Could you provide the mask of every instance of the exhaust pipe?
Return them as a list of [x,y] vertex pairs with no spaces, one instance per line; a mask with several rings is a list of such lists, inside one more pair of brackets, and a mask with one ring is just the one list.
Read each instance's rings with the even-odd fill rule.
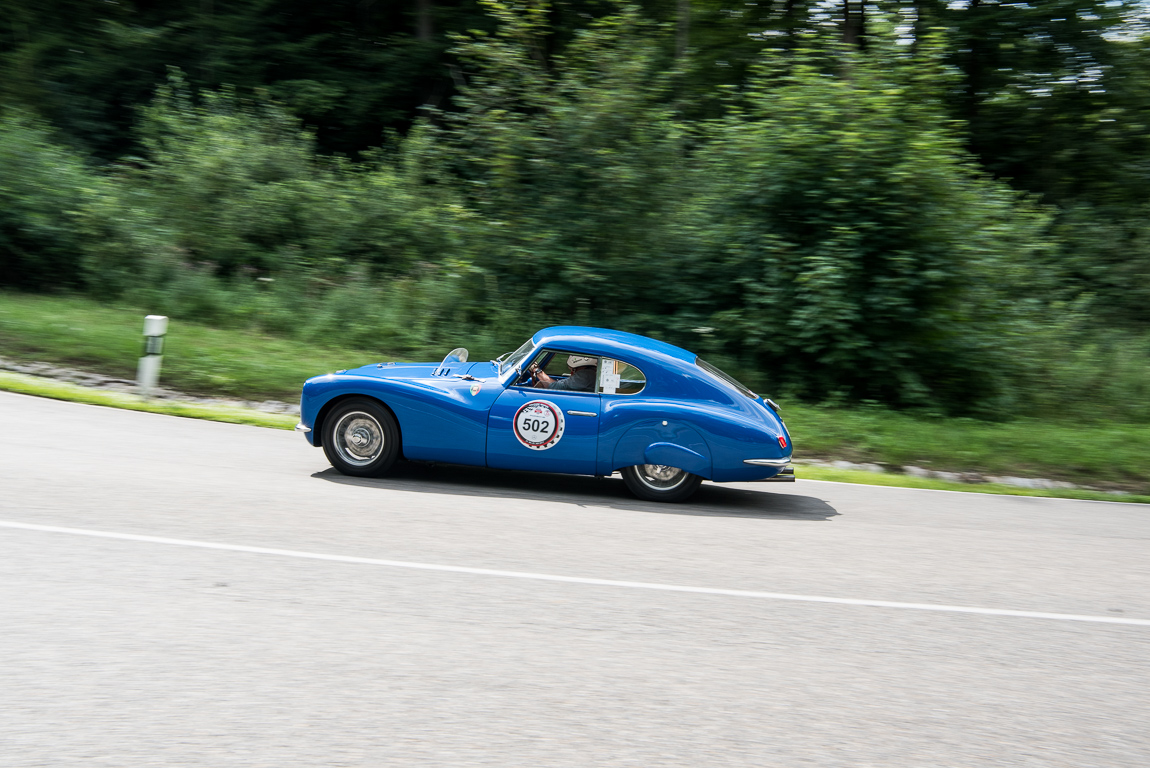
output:
[[796,479],[793,467],[787,466],[780,471],[776,476],[758,481],[756,482],[794,482]]

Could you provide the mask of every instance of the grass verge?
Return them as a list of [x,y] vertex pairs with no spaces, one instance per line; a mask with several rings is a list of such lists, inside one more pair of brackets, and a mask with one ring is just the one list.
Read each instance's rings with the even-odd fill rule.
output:
[[977,473],[995,476],[1040,477],[1131,492],[1150,493],[1150,425],[1068,419],[1059,423],[1026,418],[1004,423],[952,418],[924,418],[874,407],[832,408],[784,403],[782,414],[794,435],[796,455],[810,458],[829,457],[859,462],[872,461],[898,468],[909,465],[939,470]]
[[[383,360],[380,352],[348,349],[335,344],[329,346],[313,345],[236,329],[212,328],[172,319],[165,342],[161,386],[191,394],[237,397],[250,400],[273,399],[296,402],[304,381],[311,376]],[[144,311],[127,307],[103,305],[85,298],[45,296],[0,292],[0,355],[14,359],[61,364],[134,381],[137,361],[141,353]]]
[[[926,468],[1004,476],[1039,477],[1150,495],[1150,425],[1090,421],[1088,409],[1058,421],[1021,420],[994,424],[970,419],[926,418],[876,407],[834,408],[784,401],[782,414],[795,438],[796,455],[876,462],[896,467],[912,464]],[[167,339],[161,385],[192,394],[294,401],[308,376],[393,358],[384,352],[303,343],[238,329],[209,328],[172,318]],[[129,379],[134,378],[145,311],[137,308],[101,304],[86,298],[47,296],[0,292],[0,356],[61,364]],[[894,477],[907,487],[945,487],[955,490],[983,490],[987,487],[861,472],[869,483],[893,482]],[[214,411],[213,407],[136,401],[142,410],[192,416],[195,410]],[[108,400],[81,400],[109,406],[133,401],[130,396],[74,388]],[[996,486],[994,492],[1033,495],[1066,495],[1080,492],[1042,491]],[[848,471],[819,468],[819,473],[836,472],[845,480]],[[290,418],[245,411],[272,420]],[[60,397],[40,391],[28,393]],[[285,422],[267,426],[291,426]]]
[[21,374],[0,371],[0,390],[88,404],[192,418],[283,429],[292,429],[297,422],[297,417],[289,415],[266,413],[256,410],[145,399],[129,394],[98,390]]
[[1121,495],[1083,489],[1031,489],[994,483],[970,484],[915,477],[907,475],[801,465],[796,467],[796,476],[801,479],[895,487],[1020,496],[1118,502],[1150,503],[1150,495],[1135,494]]

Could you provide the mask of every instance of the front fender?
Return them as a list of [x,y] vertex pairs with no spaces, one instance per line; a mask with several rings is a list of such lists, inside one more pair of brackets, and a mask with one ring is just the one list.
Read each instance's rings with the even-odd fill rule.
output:
[[350,395],[366,396],[380,401],[393,413],[399,424],[405,458],[484,466],[486,459],[487,414],[491,404],[503,389],[497,380],[464,380],[454,377],[427,379],[378,378],[351,374],[336,374],[312,379],[305,383],[301,400],[301,423],[314,430],[307,435],[313,445],[323,440],[317,433],[323,428],[319,417],[329,402]]

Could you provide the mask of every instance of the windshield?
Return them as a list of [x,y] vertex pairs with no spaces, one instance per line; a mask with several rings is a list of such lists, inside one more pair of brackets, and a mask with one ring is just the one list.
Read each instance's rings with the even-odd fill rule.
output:
[[533,341],[530,337],[525,343],[514,352],[505,360],[500,363],[499,372],[501,374],[505,371],[514,369],[521,362],[526,358],[533,348]]
[[695,361],[697,365],[712,374],[732,385],[743,394],[753,399],[757,399],[757,395],[738,381],[718,368],[697,357]]

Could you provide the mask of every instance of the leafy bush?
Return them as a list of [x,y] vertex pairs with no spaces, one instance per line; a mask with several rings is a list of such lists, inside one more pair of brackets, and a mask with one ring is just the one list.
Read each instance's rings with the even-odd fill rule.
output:
[[1059,280],[1059,292],[1069,300],[1086,300],[1091,316],[1100,324],[1126,329],[1150,327],[1150,203],[1128,209],[1107,210],[1084,204],[1069,207],[1060,213],[1057,230],[1059,245],[1058,259],[1051,266]]
[[16,111],[0,112],[0,226],[0,284],[37,289],[76,287],[82,284],[81,261],[86,239],[85,210],[100,193],[100,181],[85,165],[81,158],[53,141],[48,129],[38,120]]
[[317,156],[313,136],[272,102],[245,102],[229,90],[202,93],[194,100],[180,73],[174,71],[146,112],[143,131],[148,154],[146,166],[133,181],[152,195],[153,207],[174,230],[176,246],[188,263],[210,263],[224,276],[246,269],[265,274],[286,268],[315,267],[338,277],[348,264],[364,263],[380,274],[404,274],[418,261],[444,258],[455,246],[443,216],[452,214],[449,202],[409,181],[396,161],[378,152],[369,163],[357,166],[341,159]]
[[497,284],[504,298],[541,319],[598,324],[622,323],[642,307],[636,305],[673,231],[668,225],[686,192],[681,185],[686,152],[685,134],[665,102],[672,82],[658,73],[664,63],[654,27],[631,6],[580,31],[551,66],[538,55],[548,33],[546,7],[536,3],[518,6],[494,0],[485,3],[500,24],[496,32],[462,38],[457,49],[470,79],[458,101],[462,111],[443,114],[422,126],[426,165],[460,187],[469,205],[482,217],[484,244],[474,263]]
[[1006,186],[983,176],[943,116],[944,71],[928,50],[917,54],[875,45],[866,56],[808,48],[784,60],[765,61],[738,110],[715,124],[690,184],[704,190],[693,231],[704,233],[681,266],[676,297],[686,311],[683,326],[714,327],[714,340],[749,367],[809,398],[839,396],[986,414],[1013,408],[1011,388],[1013,341],[1006,332],[1028,321],[1016,298],[1034,289],[1030,268],[1046,250],[1045,218]]

